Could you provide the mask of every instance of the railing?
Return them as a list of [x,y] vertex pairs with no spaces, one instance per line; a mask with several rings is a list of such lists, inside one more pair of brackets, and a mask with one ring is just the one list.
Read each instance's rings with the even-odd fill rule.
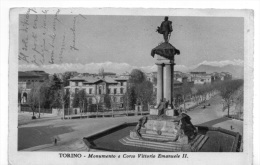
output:
[[145,115],[149,114],[149,111],[140,111],[136,112],[135,110],[112,110],[114,111],[108,110],[110,111],[103,111],[91,112],[87,112],[78,114],[74,114],[65,116],[65,118],[73,119],[76,118],[96,118],[109,117],[126,116],[134,116]]

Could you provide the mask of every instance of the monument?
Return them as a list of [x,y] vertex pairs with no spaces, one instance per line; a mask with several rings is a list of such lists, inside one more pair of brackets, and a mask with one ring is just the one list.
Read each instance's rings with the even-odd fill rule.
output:
[[138,123],[123,123],[86,137],[83,139],[87,147],[85,148],[89,151],[103,151],[126,152],[159,152],[163,151],[172,152],[235,152],[240,148],[241,141],[241,137],[238,132],[234,132],[220,128],[201,126],[194,126],[191,121],[191,117],[187,114],[183,113],[174,107],[173,93],[174,95],[173,81],[174,63],[175,55],[180,55],[180,51],[170,44],[169,42],[172,30],[172,24],[166,16],[160,27],[158,27],[157,32],[163,35],[164,42],[160,44],[151,51],[152,57],[156,58],[156,63],[158,68],[157,75],[157,105],[150,109],[149,115],[144,116],[139,119]]
[[234,132],[220,128],[201,126],[194,126],[191,121],[191,117],[187,114],[182,112],[174,106],[174,85],[174,64],[175,55],[179,55],[181,52],[169,43],[172,31],[172,23],[166,16],[160,27],[157,28],[157,32],[163,35],[164,42],[152,49],[151,54],[153,58],[156,58],[157,72],[157,102],[155,106],[150,108],[149,115],[144,116],[139,119],[138,123],[123,123],[86,137],[83,139],[87,147],[85,148],[89,151],[103,151],[126,152],[188,152],[238,152],[241,144],[241,137],[238,132]]
[[199,143],[204,143],[207,138],[206,136],[197,134],[197,130],[196,129],[191,122],[191,118],[187,114],[179,112],[178,110],[174,108],[173,97],[174,65],[175,65],[174,61],[175,55],[179,55],[180,51],[170,44],[169,42],[172,30],[172,22],[168,20],[168,17],[165,17],[164,21],[162,22],[160,27],[157,28],[157,32],[163,35],[164,42],[152,49],[151,54],[152,57],[156,57],[157,73],[157,105],[153,108],[150,109],[150,114],[141,118],[138,123],[135,129],[130,132],[130,136],[125,138],[121,139],[121,142],[126,145],[130,145],[138,147],[144,147],[156,149],[161,149],[169,151],[194,151],[198,150]]

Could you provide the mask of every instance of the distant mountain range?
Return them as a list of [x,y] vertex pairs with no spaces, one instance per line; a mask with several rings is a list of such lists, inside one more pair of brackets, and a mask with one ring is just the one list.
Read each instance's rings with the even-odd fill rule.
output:
[[201,65],[194,69],[190,70],[191,71],[199,72],[203,72],[203,71],[208,73],[219,72],[219,73],[222,72],[227,72],[231,73],[233,78],[243,78],[244,76],[244,68],[243,66],[235,65],[216,66],[206,65],[202,64],[204,65]]

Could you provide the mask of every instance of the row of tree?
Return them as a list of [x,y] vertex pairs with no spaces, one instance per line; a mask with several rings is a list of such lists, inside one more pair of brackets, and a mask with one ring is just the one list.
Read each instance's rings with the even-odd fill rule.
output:
[[187,83],[182,85],[180,88],[176,88],[174,92],[174,98],[176,98],[176,102],[174,103],[180,104],[184,104],[184,109],[185,107],[185,103],[188,97],[191,101],[196,102],[197,105],[204,102],[212,96],[216,94],[217,92],[221,96],[228,110],[228,115],[229,117],[229,112],[233,97],[234,93],[243,85],[243,80],[241,79],[237,79],[235,80],[230,80],[214,82],[210,84],[196,85],[191,84]]

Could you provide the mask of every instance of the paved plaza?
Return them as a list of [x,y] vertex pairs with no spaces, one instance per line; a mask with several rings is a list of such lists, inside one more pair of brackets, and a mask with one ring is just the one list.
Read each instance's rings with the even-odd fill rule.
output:
[[[61,120],[61,117],[56,117],[52,115],[42,115],[41,119],[33,120],[30,119],[31,115],[30,113],[19,113],[18,140],[18,150],[35,151],[81,151],[85,149],[85,146],[82,140],[84,136],[85,137],[98,132],[125,122],[137,122],[142,116],[124,116],[120,117],[90,118],[79,119]],[[209,100],[205,103],[187,112],[192,118],[192,124],[213,127],[219,127],[236,132],[239,132],[242,136],[243,132],[243,121],[241,121],[224,117],[228,112],[222,110],[222,104],[220,96],[215,96]],[[211,104],[204,109],[201,107],[204,105]],[[57,139],[57,144],[54,144],[55,139]]]

